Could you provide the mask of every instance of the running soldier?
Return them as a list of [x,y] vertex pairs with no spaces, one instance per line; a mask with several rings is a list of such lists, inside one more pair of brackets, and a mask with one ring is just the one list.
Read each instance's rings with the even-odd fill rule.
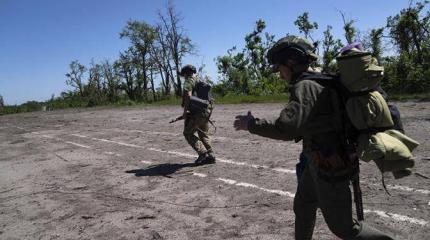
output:
[[208,95],[209,89],[207,85],[199,80],[196,74],[196,68],[191,65],[186,65],[181,70],[180,75],[184,77],[185,79],[183,90],[183,96],[182,101],[184,124],[184,129],[183,133],[187,141],[190,145],[199,155],[195,162],[197,164],[210,164],[215,163],[215,159],[209,137],[208,133],[209,127],[209,120],[211,113],[211,104]]

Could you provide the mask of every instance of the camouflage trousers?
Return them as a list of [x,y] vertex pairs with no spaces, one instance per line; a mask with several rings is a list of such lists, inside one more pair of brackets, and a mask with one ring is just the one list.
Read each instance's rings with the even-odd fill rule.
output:
[[351,191],[349,187],[350,180],[331,182],[327,182],[320,177],[316,165],[307,154],[308,164],[299,180],[297,191],[294,200],[295,224],[295,239],[302,240],[311,240],[315,224],[317,208],[320,208],[323,216],[328,227],[336,236],[342,239],[366,240],[392,240],[393,238],[369,226],[362,222],[359,222],[353,219]]
[[[199,114],[192,115],[187,117],[184,124],[184,129],[183,133],[187,141],[190,145],[199,155],[203,154],[207,152],[212,152],[212,148],[210,142],[208,133],[209,129],[209,124],[208,117],[206,113],[197,113]],[[197,136],[195,135],[197,131]]]

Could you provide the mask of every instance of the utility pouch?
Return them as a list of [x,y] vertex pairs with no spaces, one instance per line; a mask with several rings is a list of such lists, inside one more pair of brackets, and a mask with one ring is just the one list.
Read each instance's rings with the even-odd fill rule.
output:
[[191,96],[190,98],[189,107],[190,112],[193,114],[204,112],[208,109],[210,105],[210,101],[199,98],[195,96]]
[[313,163],[316,167],[318,172],[318,176],[322,179],[327,182],[334,182],[349,181],[358,171],[357,165],[358,161],[352,156],[343,156],[337,153],[326,155],[319,151],[315,151],[310,154],[312,159]]
[[335,153],[329,154],[324,154],[320,151],[315,151],[311,153],[311,157],[319,169],[328,170],[334,170],[347,168],[351,163],[349,162],[349,158],[344,157],[339,154]]

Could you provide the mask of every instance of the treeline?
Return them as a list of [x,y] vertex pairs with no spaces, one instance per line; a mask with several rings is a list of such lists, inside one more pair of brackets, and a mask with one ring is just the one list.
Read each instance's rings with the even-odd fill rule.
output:
[[[305,12],[297,18],[294,24],[298,29],[303,37],[317,44],[319,54],[322,58],[314,67],[320,67],[323,71],[332,73],[336,72],[335,55],[345,45],[358,41],[362,42],[365,49],[370,52],[385,68],[385,74],[382,83],[383,88],[391,93],[400,94],[428,93],[430,89],[430,16],[428,8],[428,1],[413,3],[411,1],[409,6],[393,16],[387,18],[386,25],[366,32],[361,31],[355,27],[355,21],[346,19],[344,13],[338,12],[343,21],[344,40],[336,38],[332,33],[333,27],[329,25],[325,27],[321,39],[314,39],[313,35],[319,28],[319,24],[310,20],[309,13]],[[265,56],[269,48],[274,42],[274,36],[264,31],[267,24],[262,20],[258,20],[253,31],[245,36],[245,44],[243,49],[232,48],[228,50],[226,55],[217,58],[216,62],[220,76],[220,82],[214,89],[222,95],[231,94],[241,94],[246,95],[251,94],[264,95],[285,92],[285,82],[280,80],[279,75],[271,73]]]
[[[176,11],[170,1],[165,10],[159,12],[157,21],[154,25],[143,21],[130,20],[119,33],[119,38],[129,41],[130,45],[126,50],[120,53],[118,59],[114,61],[92,62],[86,67],[77,60],[72,61],[69,66],[69,72],[65,74],[67,84],[72,89],[44,102],[28,102],[19,106],[4,106],[3,98],[0,98],[0,113],[11,113],[25,111],[40,110],[44,106],[48,109],[91,106],[112,104],[129,105],[139,102],[156,102],[181,96],[182,92],[182,84],[179,72],[185,56],[195,54],[196,48],[181,24],[182,18]],[[303,37],[316,43],[321,60],[315,65],[326,72],[336,72],[335,54],[345,45],[359,40],[386,69],[382,84],[385,90],[391,93],[407,94],[418,93],[428,93],[430,89],[430,24],[429,1],[421,2],[411,3],[396,15],[387,17],[386,25],[366,32],[356,29],[354,20],[347,19],[343,13],[338,11],[343,21],[343,40],[336,38],[332,33],[333,27],[328,25],[323,28],[322,39],[315,39],[316,32],[320,30],[320,24],[311,20],[308,12],[299,15],[294,23]],[[213,87],[216,95],[229,98],[236,95],[266,96],[284,94],[288,86],[277,74],[272,73],[266,58],[267,51],[276,40],[274,35],[265,31],[266,27],[264,20],[258,20],[253,30],[244,37],[245,42],[242,50],[235,47],[228,49],[226,54],[215,59],[220,81]],[[203,72],[203,65],[198,71]],[[210,81],[209,77],[204,77]]]
[[70,63],[70,71],[66,75],[66,84],[72,87],[71,91],[62,94],[61,99],[71,99],[82,100],[90,106],[101,105],[108,103],[116,103],[120,101],[139,102],[153,102],[182,94],[182,83],[178,73],[181,67],[183,56],[195,53],[195,47],[181,25],[182,18],[175,10],[170,1],[165,12],[158,12],[158,22],[152,25],[143,21],[130,20],[119,34],[119,38],[130,41],[128,49],[120,53],[118,58],[115,62],[104,61],[100,63],[91,62],[88,68],[75,60]]

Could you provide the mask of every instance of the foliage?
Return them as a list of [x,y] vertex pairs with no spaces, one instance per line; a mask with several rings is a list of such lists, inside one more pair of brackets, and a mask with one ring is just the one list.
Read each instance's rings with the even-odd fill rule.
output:
[[[27,102],[18,106],[5,106],[2,96],[0,96],[0,114],[41,110],[44,105],[48,109],[56,109],[74,107],[89,107],[105,105],[116,106],[146,104],[179,104],[182,91],[182,80],[178,74],[185,56],[196,54],[196,48],[181,23],[183,19],[180,13],[176,12],[173,3],[169,1],[167,7],[158,13],[158,22],[153,24],[143,21],[129,20],[120,32],[118,37],[128,40],[130,44],[126,50],[120,53],[117,59],[113,61],[92,62],[86,67],[77,60],[71,61],[65,82],[71,89],[45,102]],[[388,17],[386,26],[372,29],[364,35],[354,26],[355,20],[347,19],[344,13],[340,11],[343,23],[343,32],[346,44],[361,39],[366,50],[372,53],[385,68],[382,86],[385,90],[401,99],[411,97],[427,97],[430,90],[430,21],[429,0],[415,2],[411,0],[408,6],[395,15]],[[288,97],[285,95],[288,84],[272,71],[266,57],[267,51],[274,43],[275,36],[266,31],[266,22],[260,19],[255,22],[255,28],[244,36],[244,46],[241,50],[234,46],[227,50],[226,54],[216,57],[215,62],[220,76],[213,88],[217,103],[253,102],[278,100],[283,101]],[[319,27],[318,23],[310,21],[309,12],[304,12],[293,22],[305,38],[317,43],[322,43],[319,48],[322,58],[321,64],[324,72],[337,72],[335,57],[342,45],[341,40],[332,35],[333,27],[329,25],[323,32],[323,39],[313,39],[312,35]],[[203,64],[199,69],[200,78],[213,82],[205,73]],[[385,49],[392,50],[384,54]]]
[[165,63],[169,69],[171,78],[175,75],[177,81],[172,80],[173,85],[175,89],[176,96],[182,96],[182,83],[180,78],[179,73],[182,63],[182,59],[187,55],[195,53],[195,47],[191,40],[186,33],[185,29],[181,26],[182,16],[178,13],[175,10],[172,2],[169,0],[165,15],[159,12],[159,16],[160,22],[158,26],[159,35],[163,35],[163,41],[161,44],[162,50],[166,55],[164,59]]
[[0,110],[3,108],[5,104],[4,105],[4,100],[1,94],[0,96]]
[[267,103],[284,102],[284,103],[288,102],[288,95],[284,94],[266,95],[238,95],[230,94],[222,97],[216,98],[215,101],[216,104],[231,104],[252,103]]
[[[149,65],[152,63],[149,59],[150,55],[150,51],[157,36],[155,28],[144,22],[134,21],[128,21],[126,26],[120,34],[120,38],[127,38],[131,41],[132,45],[126,53],[121,55],[124,61],[121,62],[121,66],[129,69],[131,71],[125,70],[127,74],[131,74],[126,77],[127,93],[131,99],[138,100],[148,100],[148,87],[150,79],[148,77],[151,66]],[[131,75],[133,71],[135,75],[134,79]]]
[[78,62],[77,60],[71,62],[69,66],[70,68],[70,72],[65,74],[67,78],[66,83],[68,85],[74,88],[80,95],[82,98],[84,95],[84,90],[83,75],[86,71],[86,67]]
[[221,76],[221,80],[219,84],[213,88],[215,93],[222,95],[226,95],[231,93],[235,94],[244,95],[250,94],[255,95],[264,95],[278,93],[282,92],[285,88],[285,82],[281,80],[277,74],[272,73],[271,69],[266,57],[267,51],[274,42],[274,36],[266,32],[262,33],[266,27],[264,20],[258,20],[254,30],[245,36],[245,47],[239,52],[235,46],[228,50],[226,55],[218,57],[216,60],[218,71]]
[[18,106],[5,106],[1,109],[0,110],[0,115],[7,114],[12,114],[16,113],[25,112],[40,111],[42,107],[42,103],[40,103],[36,101],[29,101],[25,103]]
[[340,11],[341,17],[342,15],[343,25],[344,35],[346,40],[348,44],[350,44],[354,42],[357,35],[357,29],[353,26],[355,21],[353,20],[347,20],[344,13]]
[[341,42],[339,39],[335,39],[331,32],[332,30],[332,26],[328,25],[326,29],[323,34],[324,34],[324,38],[322,42],[323,43],[322,48],[323,46],[323,71],[326,72],[335,72],[337,68],[337,65],[333,62],[335,58],[337,52],[340,50],[341,46]]
[[372,54],[373,58],[374,57],[380,62],[382,55],[383,50],[382,49],[381,43],[381,39],[383,32],[384,28],[376,28],[378,29],[373,29],[371,30],[369,40],[370,38],[370,46]]
[[295,22],[294,23],[298,28],[301,34],[302,33],[303,33],[305,38],[314,41],[311,35],[311,34],[313,31],[318,29],[318,24],[315,22],[310,22],[309,18],[309,14],[308,12],[304,12],[302,15],[298,16]]
[[429,69],[430,65],[430,13],[428,10],[428,1],[414,3],[414,6],[411,2],[408,8],[402,9],[398,15],[387,17],[387,28],[393,44],[397,49],[399,54],[398,57],[391,58],[387,65],[390,74],[386,78],[390,83],[391,89],[396,92],[407,93],[427,92],[430,91],[430,73]]

